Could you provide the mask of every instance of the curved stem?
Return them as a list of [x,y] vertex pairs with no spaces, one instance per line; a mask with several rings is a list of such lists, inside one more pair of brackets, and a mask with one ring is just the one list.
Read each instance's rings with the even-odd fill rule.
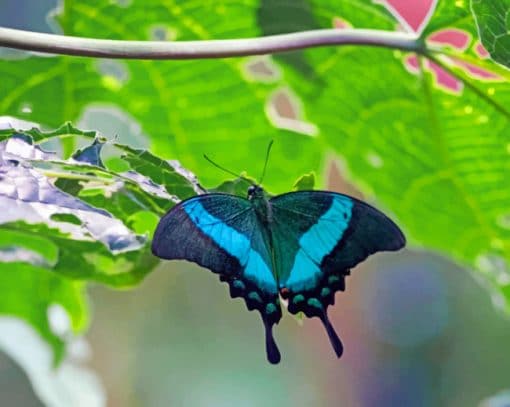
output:
[[81,56],[109,58],[138,59],[193,59],[220,58],[275,53],[322,46],[358,45],[378,46],[413,51],[421,53],[423,45],[418,37],[406,33],[377,30],[355,29],[329,29],[315,30],[253,38],[218,40],[186,41],[129,41],[86,38],[40,33],[4,28],[0,27],[0,46],[18,49],[48,53]]

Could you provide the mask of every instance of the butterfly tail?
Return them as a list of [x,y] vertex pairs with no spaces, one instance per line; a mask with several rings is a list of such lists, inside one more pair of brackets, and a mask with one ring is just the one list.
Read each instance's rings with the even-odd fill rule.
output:
[[329,319],[326,311],[323,311],[319,316],[325,328],[329,338],[331,344],[338,358],[342,357],[343,350],[343,346],[341,341],[336,332]]
[[264,318],[265,334],[266,349],[267,357],[268,361],[272,364],[277,364],[280,362],[281,358],[280,352],[273,336],[272,328],[274,324]]

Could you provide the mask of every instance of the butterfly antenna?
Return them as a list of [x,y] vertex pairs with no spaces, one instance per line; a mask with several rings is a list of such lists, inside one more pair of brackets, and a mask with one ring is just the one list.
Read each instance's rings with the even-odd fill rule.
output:
[[250,184],[252,184],[253,183],[243,176],[227,169],[226,168],[221,166],[208,157],[205,153],[204,156],[203,154],[204,158],[210,163],[217,168],[227,173],[243,180],[249,183]]
[[271,140],[267,148],[264,166],[263,168],[262,175],[260,178],[260,181],[258,182],[259,186],[262,182],[264,178],[266,171],[268,161],[270,153],[274,140]]

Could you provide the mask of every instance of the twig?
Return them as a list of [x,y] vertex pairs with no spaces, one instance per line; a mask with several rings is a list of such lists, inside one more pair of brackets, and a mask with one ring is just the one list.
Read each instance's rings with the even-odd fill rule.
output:
[[253,38],[218,40],[186,41],[129,41],[86,38],[40,33],[4,28],[0,27],[0,46],[47,53],[80,56],[131,59],[193,59],[220,58],[275,53],[322,46],[359,45],[385,47],[417,52],[421,53],[423,45],[418,37],[406,33],[377,30],[355,29],[329,29],[315,30]]

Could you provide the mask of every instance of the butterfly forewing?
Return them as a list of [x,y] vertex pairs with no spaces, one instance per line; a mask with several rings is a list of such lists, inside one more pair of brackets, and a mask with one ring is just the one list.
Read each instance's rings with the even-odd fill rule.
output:
[[192,198],[177,205],[168,212],[159,223],[153,239],[152,251],[156,256],[166,259],[187,259],[220,274],[220,279],[229,283],[231,297],[244,297],[249,309],[256,309],[260,311],[266,327],[266,340],[269,360],[274,363],[278,362],[280,357],[272,336],[271,328],[273,324],[278,322],[281,316],[276,280],[273,272],[268,231],[261,225],[249,200],[235,196],[224,194],[207,194]]

